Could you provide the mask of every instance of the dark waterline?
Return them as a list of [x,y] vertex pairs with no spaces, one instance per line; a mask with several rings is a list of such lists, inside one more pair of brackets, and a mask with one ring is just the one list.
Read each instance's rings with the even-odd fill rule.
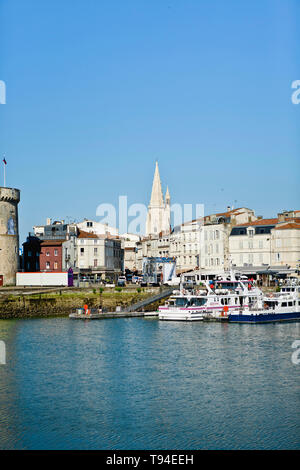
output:
[[126,319],[83,322],[64,318],[0,321],[0,339],[7,343],[7,365],[0,367],[0,449],[158,449],[300,449],[300,365],[294,365],[291,360],[293,340],[300,339],[300,324],[234,325],[215,323],[200,323],[160,322],[155,319]]

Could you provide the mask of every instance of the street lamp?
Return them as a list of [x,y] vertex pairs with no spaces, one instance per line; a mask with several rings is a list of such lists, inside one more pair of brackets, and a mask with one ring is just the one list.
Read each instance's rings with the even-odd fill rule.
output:
[[271,248],[272,246],[271,241],[271,237],[266,239],[268,240],[266,241],[270,241],[270,245],[269,243],[270,247],[270,249],[269,262],[269,266],[271,266]]

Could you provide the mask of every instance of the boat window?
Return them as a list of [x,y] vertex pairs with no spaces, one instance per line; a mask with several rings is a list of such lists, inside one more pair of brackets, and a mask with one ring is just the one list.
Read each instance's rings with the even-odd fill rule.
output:
[[231,290],[235,289],[238,285],[238,283],[236,282],[218,282],[216,287],[219,289],[231,289]]
[[204,305],[207,301],[207,298],[203,298],[205,297],[201,298],[192,298],[189,302],[189,306],[200,306]]
[[176,298],[175,303],[176,306],[183,307],[187,304],[187,299],[183,297],[184,298]]
[[287,306],[287,302],[282,302],[282,307],[286,307]]
[[288,302],[288,306],[293,306],[293,302]]

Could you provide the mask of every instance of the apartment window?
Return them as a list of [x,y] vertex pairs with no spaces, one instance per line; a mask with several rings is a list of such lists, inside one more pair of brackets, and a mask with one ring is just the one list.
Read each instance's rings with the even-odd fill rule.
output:
[[97,244],[98,242],[98,240],[96,239],[94,239],[94,244]]
[[98,265],[98,260],[96,259],[94,259],[94,267],[97,267]]
[[58,256],[58,251],[56,248],[54,251],[54,256]]
[[96,248],[94,248],[94,255],[97,255],[98,251],[98,249]]
[[31,257],[32,256],[32,252],[30,251],[28,251],[28,257]]
[[48,257],[50,256],[50,252],[48,250],[46,253],[47,258]]
[[54,270],[57,270],[58,268],[58,263],[56,262],[54,262]]
[[216,230],[215,235],[216,239],[219,239],[219,230]]
[[280,261],[280,253],[277,253],[276,255],[277,261]]
[[249,249],[253,249],[253,241],[252,240],[248,242],[249,246]]
[[46,262],[46,269],[50,269],[50,262]]
[[253,229],[249,229],[248,232],[249,237],[253,237],[254,235],[254,230]]
[[84,248],[81,248],[80,251],[81,256],[85,255],[84,254]]

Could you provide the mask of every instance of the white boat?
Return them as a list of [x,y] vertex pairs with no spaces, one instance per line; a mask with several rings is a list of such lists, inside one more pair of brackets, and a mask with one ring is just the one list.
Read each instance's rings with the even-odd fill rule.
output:
[[292,293],[296,293],[300,298],[300,287],[299,283],[292,282],[288,282],[280,287],[280,293],[285,294]]
[[214,318],[227,319],[231,312],[250,307],[256,303],[258,299],[263,299],[263,292],[255,286],[252,281],[241,279],[237,279],[231,271],[230,275],[225,275],[216,280],[205,282],[205,290],[187,290],[182,288],[177,292],[174,293],[164,305],[159,307],[159,320],[197,321],[202,320],[205,318]]
[[295,321],[300,321],[300,298],[297,291],[292,292],[281,292],[262,297],[264,299],[258,299],[257,303],[253,304],[252,306],[231,312],[227,320],[232,323],[263,323],[272,322]]

